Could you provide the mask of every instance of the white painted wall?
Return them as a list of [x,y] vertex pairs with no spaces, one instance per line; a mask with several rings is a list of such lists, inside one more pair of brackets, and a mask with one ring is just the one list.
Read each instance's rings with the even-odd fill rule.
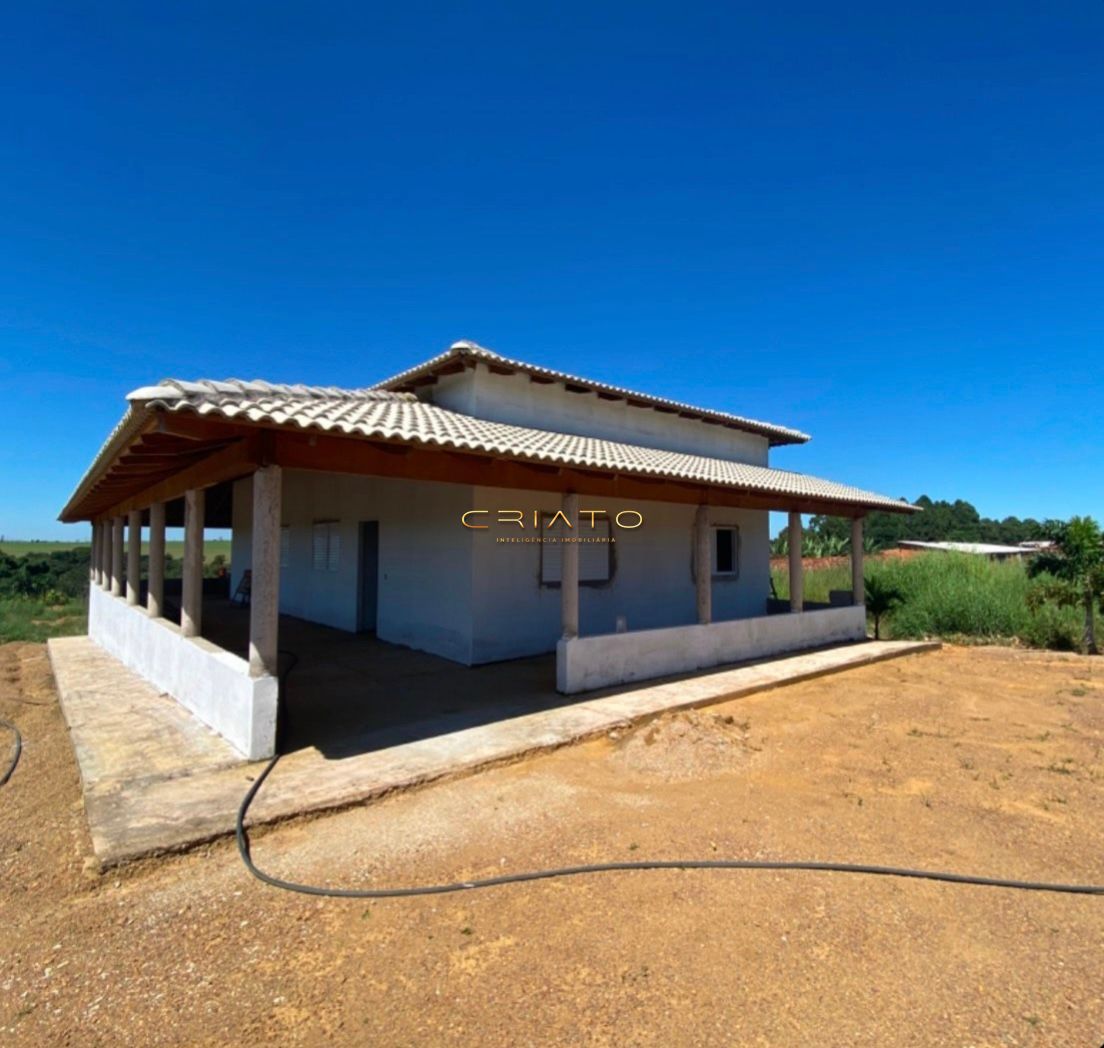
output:
[[703,625],[691,625],[640,632],[560,639],[557,649],[557,690],[572,694],[609,685],[643,680],[834,643],[863,640],[866,635],[866,613],[863,605],[790,614],[784,614]]
[[250,677],[247,662],[199,637],[184,637],[177,625],[165,619],[151,619],[143,607],[127,605],[125,598],[113,596],[93,584],[89,592],[89,636],[117,659],[177,701],[230,742],[243,756],[255,760],[271,757],[275,750],[278,682],[274,677]]
[[[330,473],[288,470],[284,473],[282,523],[290,528],[289,563],[281,569],[280,612],[348,631],[357,630],[359,521],[379,521],[379,558],[377,635],[384,640],[428,651],[466,664],[471,662],[472,616],[471,612],[472,566],[470,532],[460,524],[460,515],[472,506],[472,487]],[[234,487],[232,560],[233,587],[251,562],[252,480],[239,480]],[[335,572],[315,570],[312,563],[312,534],[315,521],[337,521],[341,555]]]
[[[485,530],[464,529],[459,518],[466,509],[524,509],[529,523],[534,509],[553,514],[561,505],[558,494],[287,470],[285,475],[282,523],[290,528],[290,562],[281,572],[281,612],[353,632],[357,628],[358,521],[379,520],[379,591],[377,635],[382,639],[438,654],[468,665],[554,651],[561,632],[560,588],[540,584],[541,545],[496,543],[496,537],[536,537],[540,532],[502,525]],[[691,570],[694,506],[664,503],[582,499],[582,506],[615,512],[633,507],[645,515],[644,526],[633,530],[614,529],[615,571],[610,583],[580,587],[580,627],[583,635],[612,633],[620,616],[631,632],[696,622],[695,586]],[[718,621],[764,615],[769,591],[769,534],[765,511],[713,509],[713,523],[740,528],[739,576],[713,579],[713,618]],[[234,487],[232,565],[234,587],[250,563],[251,481],[246,478]],[[337,520],[342,552],[337,573],[315,571],[312,565],[312,525],[316,520]]]
[[484,419],[665,449],[728,459],[763,466],[768,464],[769,441],[765,437],[731,428],[628,405],[627,401],[600,400],[596,393],[570,393],[560,384],[533,383],[526,374],[502,375],[491,373],[482,361],[473,369],[439,378],[437,384],[421,388],[419,395],[447,408]]
[[[540,584],[540,543],[498,543],[498,537],[536,537],[531,524],[533,507],[554,514],[562,502],[558,494],[477,487],[473,505],[479,509],[526,509],[526,530],[505,524],[469,533],[472,537],[473,621],[472,661],[478,663],[553,651],[561,633],[560,589]],[[580,586],[580,628],[582,635],[614,633],[618,617],[624,616],[629,632],[696,623],[696,594],[691,565],[695,506],[653,502],[582,498],[581,509],[605,509],[611,514],[633,507],[644,515],[644,526],[630,530],[614,528],[615,571],[609,584]],[[741,544],[738,577],[713,579],[713,619],[720,620],[764,616],[769,592],[769,537],[766,511],[713,509],[714,524],[739,527]]]

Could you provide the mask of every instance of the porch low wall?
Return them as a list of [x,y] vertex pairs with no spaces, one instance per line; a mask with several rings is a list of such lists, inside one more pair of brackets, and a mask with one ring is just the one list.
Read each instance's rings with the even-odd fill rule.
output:
[[93,584],[89,596],[89,636],[118,660],[192,712],[195,716],[229,741],[243,756],[255,760],[272,756],[275,748],[278,682],[273,676],[251,677],[245,660],[202,638],[184,637],[177,625],[167,620],[150,618],[142,606],[128,605],[123,597],[115,597]]
[[861,640],[866,638],[866,610],[861,605],[751,618],[641,631],[561,639],[557,647],[557,690],[570,694],[612,685],[648,679],[840,642]]

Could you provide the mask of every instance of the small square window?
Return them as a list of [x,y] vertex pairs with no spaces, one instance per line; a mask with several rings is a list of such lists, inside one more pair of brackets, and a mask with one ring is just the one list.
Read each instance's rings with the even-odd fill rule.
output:
[[611,580],[613,571],[613,556],[611,522],[607,516],[583,517],[576,528],[568,528],[561,522],[551,523],[552,515],[543,514],[541,520],[540,585],[557,585],[561,582],[563,544],[565,539],[576,539],[579,543],[579,583],[600,584]]
[[739,532],[737,527],[716,527],[714,531],[714,548],[713,571],[714,575],[734,576],[738,574],[739,549]]

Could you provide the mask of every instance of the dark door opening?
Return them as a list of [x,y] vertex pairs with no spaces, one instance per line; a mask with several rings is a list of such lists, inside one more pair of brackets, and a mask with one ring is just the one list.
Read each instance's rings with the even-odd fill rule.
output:
[[378,521],[362,521],[359,525],[358,588],[358,632],[374,632],[377,627],[379,553],[378,544]]

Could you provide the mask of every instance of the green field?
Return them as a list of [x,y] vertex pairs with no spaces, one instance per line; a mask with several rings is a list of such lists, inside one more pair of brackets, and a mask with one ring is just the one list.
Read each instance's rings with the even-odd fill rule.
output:
[[[36,554],[44,554],[88,547],[88,542],[3,540],[0,544],[0,553],[17,556],[29,553]],[[206,541],[204,545],[205,560],[221,554],[228,562],[230,555],[230,539],[212,539]],[[182,540],[167,540],[166,545],[166,552],[175,558],[182,558],[184,545]],[[143,553],[148,552],[148,544],[144,542],[142,546]]]
[[0,552],[12,556],[18,556],[28,553],[35,553],[46,554],[74,549],[84,548],[88,546],[87,542],[52,541],[40,540],[0,540]]

